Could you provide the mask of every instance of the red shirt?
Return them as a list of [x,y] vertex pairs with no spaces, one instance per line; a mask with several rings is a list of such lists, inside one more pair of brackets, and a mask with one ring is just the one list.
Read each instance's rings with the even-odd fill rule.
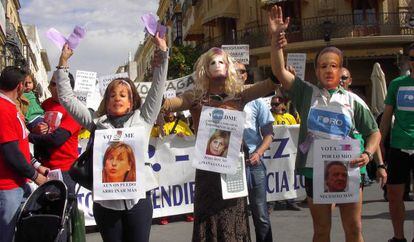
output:
[[[28,132],[24,123],[25,120],[23,115],[18,111],[15,104],[11,100],[0,94],[0,112],[1,116],[0,121],[0,144],[16,141],[18,142],[19,149],[25,157],[27,162],[30,163],[30,154],[28,138]],[[5,162],[3,154],[0,153],[0,190],[10,190],[24,185],[27,179],[21,176],[16,172]]]
[[50,159],[46,161],[41,161],[45,166],[52,169],[60,169],[63,171],[69,170],[71,166],[78,156],[78,135],[81,127],[70,115],[61,104],[55,101],[51,97],[42,103],[42,107],[45,112],[45,120],[48,124],[51,132],[52,132],[59,127],[64,129],[70,132],[71,136],[64,144],[59,147],[49,149]]

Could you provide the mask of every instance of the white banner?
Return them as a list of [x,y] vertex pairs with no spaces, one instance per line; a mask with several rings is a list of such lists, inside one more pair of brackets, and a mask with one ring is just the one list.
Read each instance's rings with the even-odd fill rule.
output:
[[143,198],[145,197],[145,186],[143,176],[146,151],[148,150],[143,147],[146,142],[141,134],[145,133],[143,127],[133,127],[135,128],[111,129],[106,129],[96,130],[93,151],[93,180],[94,200],[117,200]]
[[198,169],[228,174],[235,174],[237,171],[237,162],[239,159],[240,148],[243,137],[243,133],[246,114],[244,112],[205,106],[203,106],[201,112],[195,149],[196,149],[195,155],[193,161],[193,166]]
[[[194,155],[195,140],[194,136],[181,138],[174,135],[170,135],[162,139],[152,138],[148,149],[149,161],[152,165],[153,170],[159,183],[159,187],[153,190],[151,194],[154,209],[153,214],[154,218],[181,214],[192,213],[193,209],[195,184],[195,170],[192,166],[190,157]],[[270,147],[265,153],[263,158],[267,169],[267,201],[283,200],[290,198],[302,197],[305,195],[304,184],[304,179],[298,175],[294,176],[294,167],[296,155],[296,150],[298,137],[299,125],[294,125],[290,126],[274,126],[274,131],[275,135]],[[82,208],[85,214],[85,225],[94,225],[93,213],[92,206],[93,202],[91,192],[82,188],[78,196],[79,207]],[[86,140],[81,140],[83,150],[86,146]]]
[[[186,77],[179,78],[172,80],[167,81],[166,84],[166,92],[170,92],[168,91],[173,90],[175,91],[175,95],[178,96],[185,92],[186,91],[193,88],[194,82],[194,76],[193,78],[194,72],[193,74],[185,76]],[[147,95],[152,83],[150,82],[141,82],[137,83],[137,90],[141,98],[145,99]]]
[[264,154],[263,158],[267,171],[267,197],[268,201],[282,200],[305,196],[306,194],[304,189],[304,177],[295,174],[295,162],[298,142],[299,130],[299,125],[292,125],[288,126],[282,125],[273,126],[274,132],[274,137],[269,149]]
[[349,162],[359,157],[360,151],[360,142],[357,140],[328,140],[314,140],[314,157],[313,194],[313,199],[314,203],[326,204],[333,203],[354,203],[359,201],[360,172],[359,167],[351,167]]

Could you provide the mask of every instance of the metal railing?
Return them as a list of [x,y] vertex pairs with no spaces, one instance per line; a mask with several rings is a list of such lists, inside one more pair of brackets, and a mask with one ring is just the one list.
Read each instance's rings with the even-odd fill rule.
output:
[[[326,38],[351,38],[367,36],[402,35],[414,35],[414,28],[408,27],[408,20],[412,13],[401,12],[399,13],[385,12],[384,13],[359,15],[354,14],[338,15],[299,19],[291,19],[291,23],[287,32],[287,38],[290,43],[295,42],[318,40],[323,40]],[[201,45],[204,50],[214,47],[218,47],[224,44],[249,44],[251,49],[255,48],[264,47],[270,45],[270,39],[268,36],[268,29],[267,24],[258,27],[248,28],[234,32],[232,36],[221,36],[214,38],[206,38]]]

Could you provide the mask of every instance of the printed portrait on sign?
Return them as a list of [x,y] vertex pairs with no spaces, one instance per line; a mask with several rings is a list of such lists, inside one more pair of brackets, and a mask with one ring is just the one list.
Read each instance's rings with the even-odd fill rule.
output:
[[123,142],[114,142],[108,146],[105,152],[103,160],[102,181],[103,183],[126,182],[136,182],[136,163],[135,159],[134,152],[131,146]]
[[231,131],[228,131],[216,129],[212,129],[211,133],[212,133],[207,143],[206,154],[206,155],[223,157],[226,158],[227,156],[228,149]]
[[332,192],[346,192],[348,189],[348,162],[334,161],[325,161],[324,178],[325,189],[324,191],[329,193]]

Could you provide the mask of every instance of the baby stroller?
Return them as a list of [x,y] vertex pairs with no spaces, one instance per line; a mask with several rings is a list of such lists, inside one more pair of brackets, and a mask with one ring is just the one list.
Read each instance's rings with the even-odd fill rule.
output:
[[69,199],[66,185],[62,181],[56,180],[51,180],[37,188],[28,198],[21,211],[18,219],[16,225],[15,242],[36,242],[40,241],[45,242],[65,242],[69,240],[70,224],[70,215],[75,199]]

